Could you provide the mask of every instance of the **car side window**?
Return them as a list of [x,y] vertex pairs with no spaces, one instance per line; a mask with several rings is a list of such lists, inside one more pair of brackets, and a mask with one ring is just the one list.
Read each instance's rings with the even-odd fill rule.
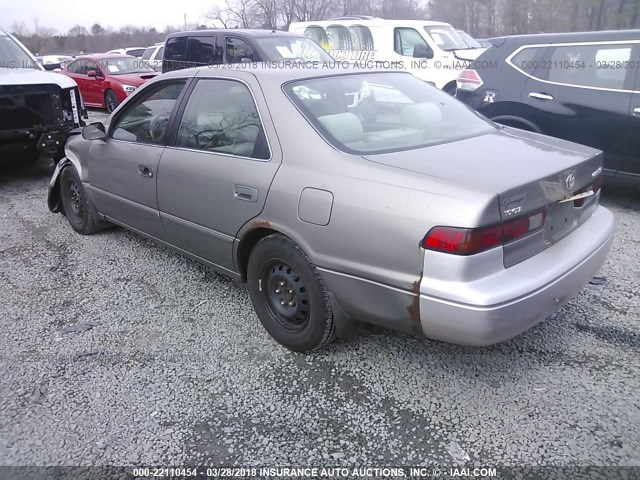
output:
[[510,63],[525,72],[531,75],[534,73],[537,67],[540,62],[537,60],[543,53],[544,48],[536,47],[528,47],[523,49],[510,60]]
[[84,74],[88,71],[87,67],[88,61],[86,60],[79,60],[70,66],[69,70],[74,73],[79,74]]
[[141,59],[144,60],[148,60],[152,57],[153,53],[154,52],[156,47],[150,47],[146,49],[142,55]]
[[432,50],[425,40],[417,30],[413,28],[394,28],[394,51],[400,55],[412,57],[414,56],[414,48],[420,44],[420,49],[428,51],[432,51]]
[[93,70],[97,72],[100,75],[101,71],[99,64],[96,63],[91,61],[87,61],[85,68],[84,75],[88,74],[89,71]]
[[81,61],[77,61],[70,63],[67,68],[68,71],[72,73],[78,73],[79,63]]
[[176,146],[259,159],[270,159],[269,150],[257,109],[250,91],[246,85],[236,81],[216,79],[199,80],[189,99],[178,128]]
[[226,40],[226,59],[227,63],[239,63],[246,59],[250,61],[257,61],[258,59],[251,45],[239,38],[227,37]]
[[117,119],[112,128],[112,139],[151,144],[162,144],[171,113],[186,82],[183,80],[171,82],[163,83],[138,96]]
[[619,68],[631,59],[631,45],[575,45],[556,47],[552,52],[549,63],[548,81],[579,86],[613,89],[624,89],[628,68]]

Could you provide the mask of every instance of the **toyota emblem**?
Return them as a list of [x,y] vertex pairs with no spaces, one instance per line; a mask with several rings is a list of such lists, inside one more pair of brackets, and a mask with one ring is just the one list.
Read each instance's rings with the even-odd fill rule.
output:
[[575,183],[575,174],[573,173],[569,173],[566,178],[565,183],[566,189],[570,191],[574,189]]

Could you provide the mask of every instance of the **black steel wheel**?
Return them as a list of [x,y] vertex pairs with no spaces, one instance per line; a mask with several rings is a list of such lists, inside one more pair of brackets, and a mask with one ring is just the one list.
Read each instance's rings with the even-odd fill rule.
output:
[[60,178],[60,197],[62,202],[63,212],[73,229],[79,233],[86,235],[94,233],[100,229],[101,223],[96,212],[87,197],[81,181],[74,167],[68,166],[62,170]]
[[291,350],[302,352],[318,349],[330,343],[337,335],[327,289],[319,274],[304,251],[292,240],[280,234],[273,234],[262,239],[254,247],[250,255],[247,270],[247,283],[253,305],[259,319],[267,331],[280,343]]
[[284,328],[293,332],[303,330],[309,319],[309,295],[304,281],[296,271],[288,264],[281,260],[275,260],[264,265],[260,278],[262,282],[262,291],[268,308],[274,319]]

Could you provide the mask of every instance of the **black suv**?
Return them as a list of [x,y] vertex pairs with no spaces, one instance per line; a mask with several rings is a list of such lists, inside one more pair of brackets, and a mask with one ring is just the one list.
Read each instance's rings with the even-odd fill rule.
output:
[[332,57],[316,43],[312,40],[302,35],[287,32],[272,30],[248,29],[217,29],[172,33],[166,38],[162,69],[163,73],[174,70],[194,67],[211,66],[246,62],[303,61],[334,62]]
[[490,39],[492,46],[467,69],[461,73],[457,83],[457,98],[496,122],[585,144],[604,151],[605,173],[640,183],[640,30],[632,30],[502,37]]

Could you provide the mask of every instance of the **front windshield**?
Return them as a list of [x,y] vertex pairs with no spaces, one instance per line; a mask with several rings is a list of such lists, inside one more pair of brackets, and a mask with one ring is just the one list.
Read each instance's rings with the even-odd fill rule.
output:
[[33,61],[27,53],[9,36],[0,34],[0,68],[7,69],[34,69],[41,70],[37,63]]
[[289,82],[284,87],[287,95],[316,129],[335,147],[348,153],[361,154],[376,154],[424,147],[429,145],[450,142],[490,132],[494,129],[492,125],[454,98],[408,73],[369,73],[340,75]]
[[122,57],[103,59],[99,60],[100,65],[109,75],[118,75],[136,73],[154,72],[154,70],[148,66],[148,62],[143,61],[135,57],[128,56]]
[[271,37],[260,38],[258,43],[265,56],[266,61],[294,60],[301,61],[310,61],[333,62],[332,57],[316,43],[312,40],[305,37],[273,36]]
[[437,26],[425,26],[424,29],[431,37],[436,44],[443,50],[447,51],[468,49],[470,48],[451,25],[439,25]]

